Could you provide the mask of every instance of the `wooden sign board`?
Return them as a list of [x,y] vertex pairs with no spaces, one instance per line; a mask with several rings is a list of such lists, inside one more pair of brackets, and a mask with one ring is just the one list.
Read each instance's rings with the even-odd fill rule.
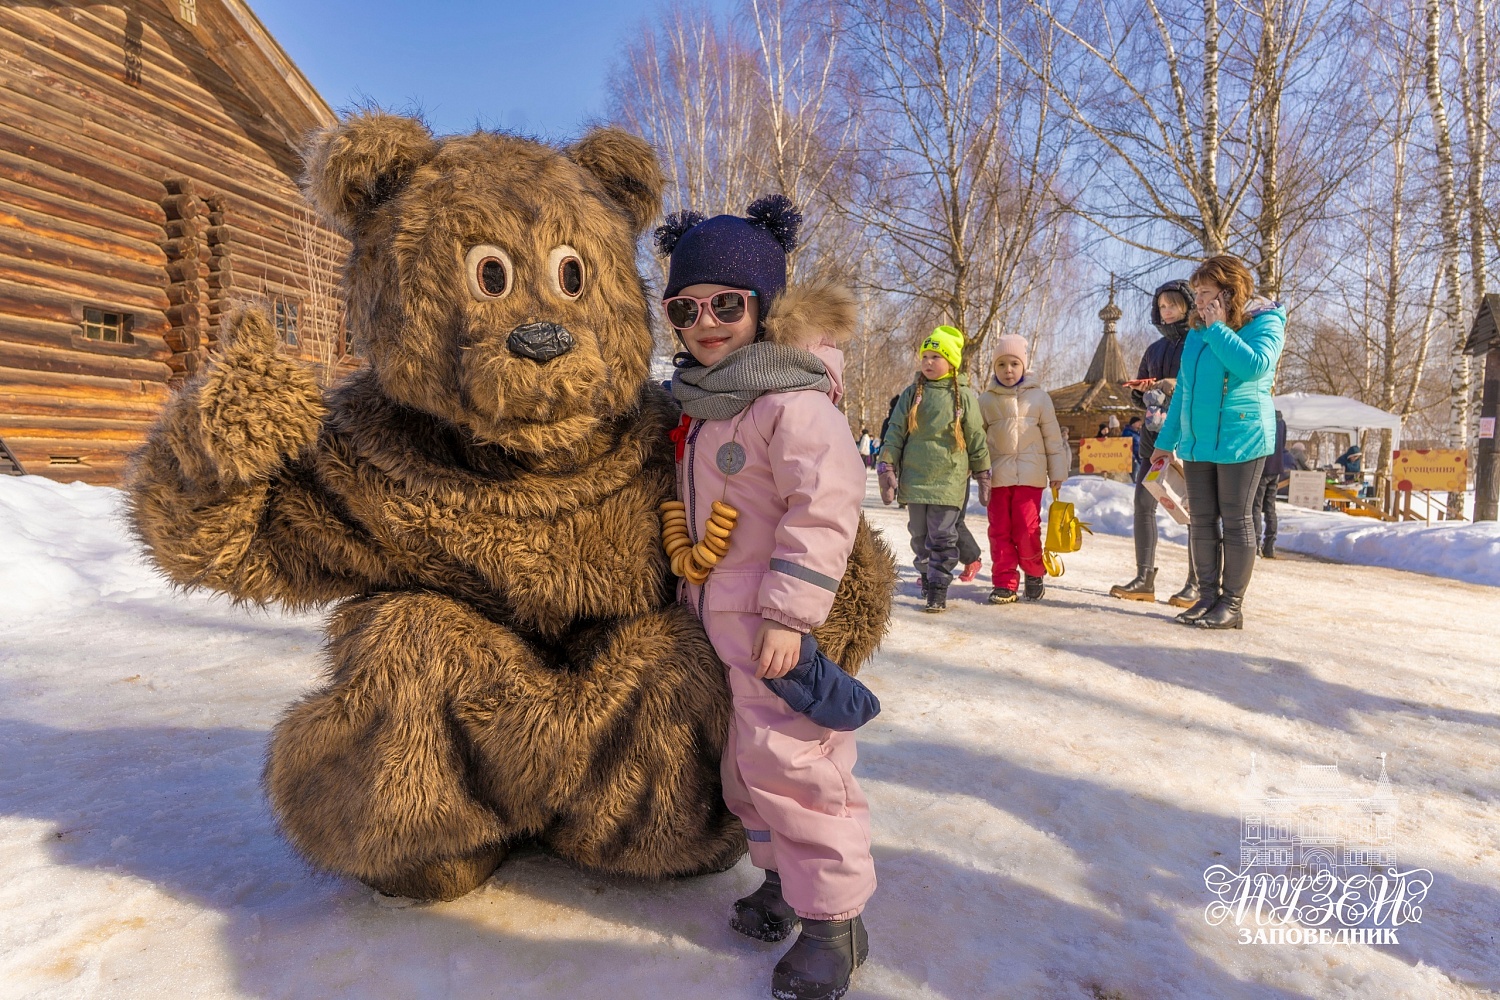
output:
[[1420,449],[1416,450],[1397,450],[1393,452],[1391,480],[1399,491],[1439,491],[1462,492],[1468,490],[1468,457],[1466,451],[1454,449]]
[[1079,471],[1086,474],[1113,473],[1129,473],[1133,471],[1132,438],[1119,437],[1115,438],[1084,438],[1078,442]]
[[1321,471],[1292,470],[1289,475],[1288,496],[1288,503],[1294,506],[1315,510],[1324,510],[1326,475]]

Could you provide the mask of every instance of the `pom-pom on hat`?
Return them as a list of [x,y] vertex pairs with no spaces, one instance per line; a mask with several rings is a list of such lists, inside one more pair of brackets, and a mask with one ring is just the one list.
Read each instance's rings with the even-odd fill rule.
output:
[[796,247],[802,216],[790,199],[778,193],[757,200],[748,207],[745,218],[725,214],[708,219],[691,210],[672,214],[654,231],[658,253],[671,257],[664,297],[678,295],[682,289],[695,284],[714,284],[754,290],[761,301],[761,317],[786,285],[787,257]]
[[997,338],[995,342],[995,355],[996,363],[1002,356],[1012,356],[1018,358],[1022,363],[1023,371],[1029,367],[1028,354],[1028,342],[1023,336],[1016,334],[1006,334]]
[[943,357],[956,370],[961,367],[965,337],[955,326],[937,326],[922,343],[918,353],[933,351]]

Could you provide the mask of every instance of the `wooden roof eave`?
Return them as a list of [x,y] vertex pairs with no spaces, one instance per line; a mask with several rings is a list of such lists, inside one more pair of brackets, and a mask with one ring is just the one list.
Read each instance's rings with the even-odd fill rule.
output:
[[181,20],[176,0],[157,0],[183,29],[191,34],[215,61],[265,110],[266,120],[292,151],[299,153],[309,132],[333,124],[337,119],[331,108],[243,0],[198,0],[196,25]]

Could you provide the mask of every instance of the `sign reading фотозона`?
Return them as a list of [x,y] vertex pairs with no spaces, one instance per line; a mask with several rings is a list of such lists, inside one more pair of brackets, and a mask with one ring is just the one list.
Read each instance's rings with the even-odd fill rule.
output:
[[1391,480],[1399,491],[1441,491],[1462,492],[1468,490],[1468,458],[1465,450],[1449,449],[1420,449],[1416,450],[1397,450],[1393,452]]
[[1294,506],[1315,510],[1322,510],[1324,506],[1326,477],[1323,471],[1292,470],[1289,475],[1288,503]]
[[1113,473],[1128,473],[1133,471],[1132,439],[1123,437],[1117,438],[1084,438],[1078,444],[1079,468],[1080,472],[1086,474]]

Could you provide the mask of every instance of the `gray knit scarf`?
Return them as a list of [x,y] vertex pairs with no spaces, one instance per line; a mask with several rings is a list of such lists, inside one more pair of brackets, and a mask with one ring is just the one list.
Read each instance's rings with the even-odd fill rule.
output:
[[833,385],[825,364],[809,351],[768,342],[756,342],[736,350],[711,367],[691,363],[675,370],[671,384],[673,395],[688,415],[696,419],[721,420],[735,417],[763,394],[812,389],[828,392]]

